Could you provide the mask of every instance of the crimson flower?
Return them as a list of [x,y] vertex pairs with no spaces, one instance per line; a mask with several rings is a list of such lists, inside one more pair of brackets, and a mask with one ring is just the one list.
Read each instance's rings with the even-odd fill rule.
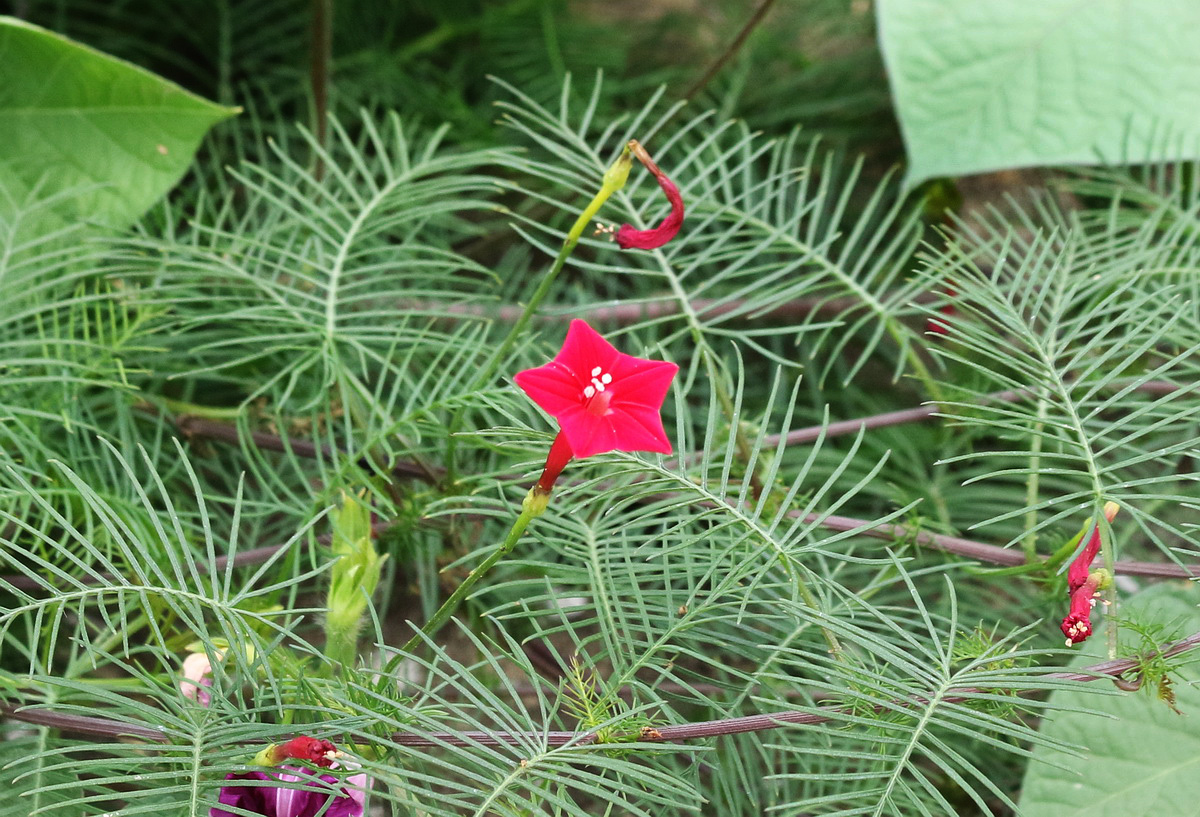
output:
[[[1093,530],[1087,545],[1069,566],[1067,571],[1068,593],[1072,594],[1087,581],[1091,565],[1099,551],[1101,546],[1101,538],[1098,524]],[[1114,502],[1107,502],[1102,510],[1106,519],[1111,524],[1119,511],[1119,505]]]
[[1100,585],[1104,577],[1104,571],[1098,571],[1089,576],[1081,585],[1072,592],[1069,612],[1062,622],[1061,629],[1067,640],[1067,646],[1082,642],[1092,635],[1093,630],[1090,617]]
[[679,189],[656,165],[642,146],[635,140],[631,140],[629,146],[635,156],[653,173],[671,205],[671,211],[658,227],[647,230],[637,230],[632,225],[624,224],[617,231],[614,238],[621,249],[655,249],[664,245],[675,237],[682,225],[684,216],[684,205]]
[[572,320],[562,349],[547,365],[519,372],[514,379],[533,401],[558,420],[561,430],[553,445],[539,486],[548,492],[562,468],[571,457],[582,458],[614,450],[651,452],[669,454],[672,449],[662,424],[660,409],[678,367],[672,363],[639,358],[619,352],[584,321]]
[[[1107,584],[1108,576],[1105,570],[1091,571],[1091,566],[1101,547],[1100,527],[1095,525],[1086,545],[1068,567],[1067,573],[1068,593],[1070,597],[1069,611],[1062,623],[1061,628],[1069,646],[1086,640],[1093,632],[1090,617],[1099,589]],[[1108,523],[1113,522],[1120,508],[1116,502],[1107,502],[1102,510]]]
[[[277,769],[228,774],[226,781],[255,781],[266,785],[242,785],[230,783],[222,787],[218,801],[220,805],[210,810],[210,817],[239,817],[221,806],[235,807],[262,817],[316,817],[319,813],[325,817],[359,817],[363,814],[368,780],[365,774],[351,775],[344,780],[349,786],[337,787],[338,777],[284,765]],[[341,753],[328,741],[301,736],[279,745],[270,747],[255,758],[255,762],[274,764],[289,759],[302,760],[322,768],[334,768]],[[300,787],[285,787],[281,784],[307,783]]]

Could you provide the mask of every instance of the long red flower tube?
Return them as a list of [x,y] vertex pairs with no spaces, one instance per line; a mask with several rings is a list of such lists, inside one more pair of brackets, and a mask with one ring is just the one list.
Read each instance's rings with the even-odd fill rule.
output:
[[[1092,635],[1093,630],[1090,616],[1100,589],[1108,585],[1109,579],[1107,572],[1103,570],[1091,571],[1091,566],[1101,547],[1101,536],[1099,524],[1092,529],[1088,542],[1069,566],[1067,572],[1068,593],[1070,597],[1069,613],[1062,622],[1061,629],[1066,638],[1067,647],[1082,642]],[[1104,518],[1110,523],[1114,520],[1120,508],[1115,502],[1107,502],[1103,509]]]

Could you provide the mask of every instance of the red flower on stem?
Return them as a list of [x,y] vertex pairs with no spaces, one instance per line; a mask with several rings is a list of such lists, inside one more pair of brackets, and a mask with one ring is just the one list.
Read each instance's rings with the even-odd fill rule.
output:
[[[1072,594],[1087,581],[1092,563],[1100,550],[1101,544],[1100,529],[1098,525],[1093,528],[1089,542],[1069,566],[1067,571],[1068,593]],[[1106,520],[1111,524],[1120,510],[1119,505],[1114,502],[1109,502],[1104,505],[1103,512]]]
[[[1091,571],[1091,566],[1101,547],[1101,528],[1097,525],[1093,528],[1088,542],[1068,567],[1067,573],[1068,593],[1070,597],[1070,608],[1060,627],[1067,638],[1067,646],[1083,642],[1093,633],[1090,617],[1099,590],[1108,584],[1108,573],[1103,570]],[[1111,524],[1120,509],[1116,502],[1107,502],[1103,509],[1105,519]]]
[[537,489],[548,494],[562,469],[572,457],[582,458],[614,450],[651,452],[669,454],[672,449],[662,424],[660,409],[678,367],[672,363],[639,358],[619,352],[584,321],[575,319],[570,325],[563,347],[549,364],[517,373],[515,380],[533,401],[556,419],[561,429],[553,444]]
[[1100,587],[1104,580],[1104,571],[1097,571],[1090,576],[1077,588],[1072,592],[1069,612],[1062,622],[1061,629],[1067,639],[1066,644],[1070,646],[1082,642],[1092,635],[1093,630],[1090,617]]
[[628,224],[623,224],[615,233],[615,241],[621,249],[655,249],[661,247],[675,237],[682,225],[684,216],[684,205],[679,189],[659,168],[642,146],[635,140],[630,140],[629,145],[633,153],[649,171],[653,173],[671,205],[671,211],[658,227],[647,230],[639,230]]

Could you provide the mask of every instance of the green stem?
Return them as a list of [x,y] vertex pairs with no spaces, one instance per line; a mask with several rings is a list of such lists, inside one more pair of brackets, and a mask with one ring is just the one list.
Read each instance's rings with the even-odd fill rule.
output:
[[1025,513],[1025,529],[1027,533],[1022,543],[1027,561],[1031,562],[1037,558],[1037,535],[1036,531],[1037,515],[1036,508],[1039,492],[1039,467],[1042,444],[1044,422],[1048,403],[1040,393],[1037,405],[1037,411],[1031,450],[1030,469],[1026,486],[1026,507],[1030,509]]
[[[1115,660],[1118,646],[1118,627],[1116,618],[1117,610],[1117,593],[1115,581],[1110,581],[1107,588],[1103,592],[1106,605],[1105,618],[1107,641],[1107,652],[1109,660]],[[1111,528],[1104,524],[1103,515],[1099,515],[1097,523],[1101,532],[1101,551],[1104,567],[1110,577],[1115,574],[1115,558],[1112,532]]]
[[[480,369],[478,374],[465,390],[469,393],[480,389],[491,381],[526,328],[540,304],[549,293],[556,279],[581,237],[584,230],[611,195],[623,187],[632,164],[632,151],[627,145],[617,160],[605,174],[599,191],[572,225],[553,264],[541,281],[525,306],[522,312],[496,350]],[[454,435],[461,427],[464,409],[460,408],[452,417],[448,427],[446,461],[446,484],[453,484],[456,477],[456,439]]]
[[411,655],[422,642],[422,637],[431,638],[459,607],[479,580],[504,557],[511,552],[529,524],[541,511],[535,507],[530,507],[528,501],[502,544],[476,567],[471,572],[438,609],[420,631],[406,642],[401,648],[400,653]]
[[176,415],[200,417],[206,419],[224,421],[235,421],[243,414],[243,410],[239,408],[230,408],[207,406],[194,403],[158,396],[154,399],[171,413]]
[[326,617],[325,630],[326,637],[325,648],[325,656],[336,666],[353,667],[357,659],[357,639],[360,622],[358,616],[348,621],[331,614]]

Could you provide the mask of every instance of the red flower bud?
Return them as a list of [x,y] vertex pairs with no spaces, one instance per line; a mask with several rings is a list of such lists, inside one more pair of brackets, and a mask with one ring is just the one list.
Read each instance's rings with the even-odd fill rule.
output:
[[294,759],[306,761],[320,767],[329,767],[340,753],[330,741],[316,739],[306,736],[300,736],[271,748],[270,757],[273,763],[277,764],[289,759]]

